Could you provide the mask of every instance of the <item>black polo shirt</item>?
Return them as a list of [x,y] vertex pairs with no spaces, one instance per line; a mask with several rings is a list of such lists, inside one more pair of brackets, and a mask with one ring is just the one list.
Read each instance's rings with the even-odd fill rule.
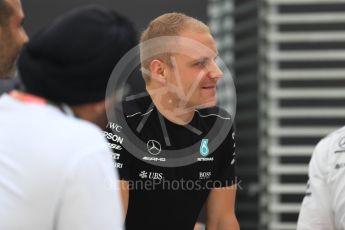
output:
[[[154,106],[150,97],[146,96],[133,100],[123,102],[121,111],[117,111],[119,117],[123,114],[124,119],[116,119],[108,124],[109,131],[105,132],[105,136],[109,141],[109,145],[114,151],[115,166],[118,170],[120,178],[129,182],[129,204],[126,219],[126,230],[146,229],[155,230],[192,230],[194,226],[200,211],[208,196],[211,189],[217,187],[226,187],[235,184],[235,152],[234,131],[230,127],[232,123],[230,115],[216,107],[195,111],[192,121],[187,125],[177,125],[164,118]],[[228,126],[230,131],[215,149],[208,148],[213,139],[207,136],[218,120],[219,129]],[[194,162],[190,164],[181,166],[174,166],[171,161],[178,162],[184,159],[190,159],[193,152],[188,152],[191,145],[199,146],[197,155],[193,158]],[[138,137],[140,144],[131,139],[125,132],[130,132]],[[138,145],[138,152],[131,154],[127,151],[135,145]],[[169,151],[177,156],[177,160],[169,155]]]

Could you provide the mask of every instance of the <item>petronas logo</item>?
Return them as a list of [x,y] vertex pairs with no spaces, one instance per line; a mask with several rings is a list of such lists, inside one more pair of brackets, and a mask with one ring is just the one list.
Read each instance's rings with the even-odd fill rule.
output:
[[208,143],[208,139],[202,139],[200,147],[200,152],[201,156],[206,157],[209,153]]

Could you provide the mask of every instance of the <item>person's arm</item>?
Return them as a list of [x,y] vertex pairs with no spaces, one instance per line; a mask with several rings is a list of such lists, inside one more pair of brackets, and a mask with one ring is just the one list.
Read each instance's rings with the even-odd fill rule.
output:
[[127,214],[129,198],[129,182],[124,180],[120,180],[120,185],[121,197],[123,210],[124,218],[123,217],[124,221]]
[[313,153],[309,166],[309,181],[307,190],[301,208],[298,219],[297,230],[322,230],[324,229],[331,230],[335,229],[334,224],[332,219],[331,202],[331,195],[327,183],[326,176],[327,178],[328,157],[328,153],[329,143],[328,139],[324,139],[317,145]]
[[82,158],[77,160],[70,168],[69,176],[64,186],[64,192],[62,190],[55,221],[56,229],[61,230],[121,230],[123,225],[121,218],[122,216],[119,190],[118,185],[113,185],[117,178],[117,174],[113,166],[111,157],[111,153],[104,145],[104,148],[100,148],[94,151],[90,149],[86,150],[91,154],[85,154]]
[[213,188],[210,192],[206,202],[206,230],[239,230],[239,225],[235,213],[235,201],[236,197],[237,181],[235,171],[236,154],[235,151],[235,132],[233,127],[222,144],[219,148],[215,156],[217,159],[217,167],[215,180],[217,181],[218,186]]
[[235,206],[236,190],[236,185],[232,185],[232,186],[220,188],[216,188],[212,189],[206,202],[206,215],[207,213],[206,222],[206,230],[239,230],[240,228],[234,210]]

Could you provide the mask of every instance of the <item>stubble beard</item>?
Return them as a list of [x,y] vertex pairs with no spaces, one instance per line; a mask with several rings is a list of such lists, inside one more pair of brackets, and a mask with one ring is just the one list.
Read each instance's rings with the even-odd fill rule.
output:
[[6,80],[15,78],[17,70],[17,66],[16,65],[22,48],[18,44],[14,42],[14,38],[13,37],[9,31],[4,31],[0,37],[0,79],[4,79]]
[[16,48],[14,55],[11,57],[6,57],[6,53],[5,55],[1,55],[0,53],[0,78],[1,80],[5,80],[14,79],[16,75],[17,69],[17,63],[19,58],[20,50],[19,48]]

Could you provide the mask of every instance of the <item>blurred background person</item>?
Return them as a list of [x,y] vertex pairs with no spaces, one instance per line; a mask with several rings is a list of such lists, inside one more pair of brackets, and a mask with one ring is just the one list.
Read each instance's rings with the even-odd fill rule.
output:
[[114,102],[114,98],[105,98],[105,92],[108,81],[112,71],[116,64],[126,52],[136,45],[137,41],[137,36],[136,31],[132,23],[126,18],[112,10],[99,6],[88,6],[60,17],[34,36],[24,49],[19,61],[19,67],[20,77],[24,85],[24,90],[32,94],[43,96],[51,101],[62,101],[70,107],[74,115],[98,125],[101,129],[105,130],[107,125],[106,106]]
[[105,92],[108,80],[114,67],[124,54],[137,44],[137,38],[135,28],[129,20],[113,11],[102,7],[94,7],[90,7],[88,14],[84,13],[77,17],[73,14],[69,14],[62,19],[58,19],[53,22],[54,27],[48,26],[32,38],[30,42],[24,49],[19,62],[19,67],[20,77],[24,84],[25,91],[36,95],[40,95],[52,101],[62,101],[69,105],[75,116],[89,121],[97,125],[104,130],[107,124],[106,106],[113,102],[113,98],[105,98]]
[[344,179],[345,171],[345,127],[333,132],[319,142],[314,151],[309,166],[309,178],[308,187],[301,208],[298,221],[297,230],[318,230],[325,229],[330,230],[345,229],[345,204],[343,200],[345,196],[345,183]]
[[[84,110],[75,105],[91,103],[96,103],[95,115],[83,119],[102,125],[101,112],[104,106],[105,87],[111,70],[131,39],[127,36],[126,31],[132,31],[131,24],[124,18],[112,11],[96,6],[88,6],[70,12],[54,21],[32,39],[25,49],[19,65],[22,73],[22,78],[26,85],[26,91],[13,91],[0,97],[0,176],[0,229],[122,229],[121,204],[117,187],[115,183],[117,176],[113,166],[110,151],[100,129],[92,123],[79,119],[84,117]],[[20,16],[21,9],[19,1],[13,0],[7,2],[13,11],[10,18]],[[91,70],[94,66],[101,67],[100,71]],[[84,76],[78,70],[86,68]],[[80,54],[73,57],[73,52]],[[100,65],[92,64],[97,61]],[[87,64],[83,65],[84,60]]]

